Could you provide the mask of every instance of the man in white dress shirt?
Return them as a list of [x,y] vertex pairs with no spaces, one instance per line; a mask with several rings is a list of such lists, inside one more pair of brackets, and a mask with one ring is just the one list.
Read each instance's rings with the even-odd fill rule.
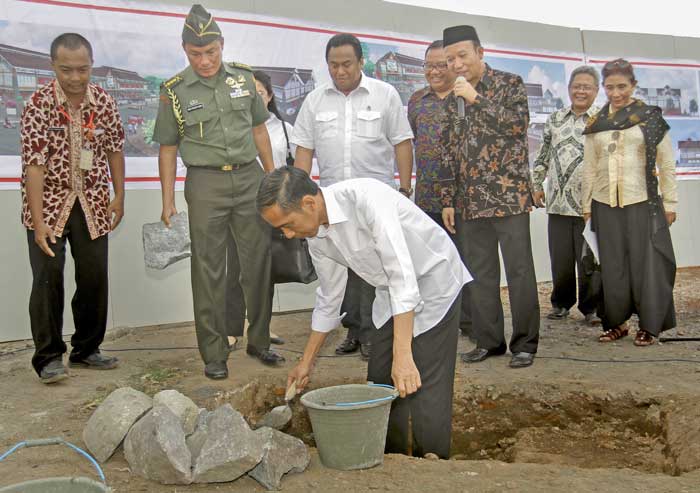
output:
[[[393,403],[388,428],[386,450],[390,453],[408,453],[412,431],[412,451],[417,457],[432,453],[444,458],[449,457],[453,387],[462,287],[472,279],[447,233],[407,198],[386,185],[374,179],[352,179],[321,188],[299,168],[281,168],[263,178],[257,197],[257,207],[264,219],[274,227],[280,228],[288,238],[308,238],[309,248],[320,282],[311,323],[312,331],[300,363],[289,373],[288,382],[296,381],[299,392],[307,385],[317,355],[330,331],[339,326],[348,268],[377,289],[371,316],[377,329],[368,366],[368,381],[394,385],[402,396]],[[409,433],[409,416],[412,428]]]
[[[317,88],[307,96],[296,119],[292,140],[296,144],[295,165],[310,174],[315,151],[319,170],[321,186],[328,186],[351,178],[374,178],[395,188],[395,163],[399,173],[401,193],[411,197],[411,177],[413,164],[412,143],[413,134],[398,92],[393,86],[363,74],[364,59],[360,42],[353,34],[340,33],[332,37],[326,45],[326,59],[332,81]],[[371,308],[375,292],[356,272],[350,271],[343,308],[347,315],[342,323],[349,329],[347,338],[335,351],[340,354],[355,352],[360,344],[363,357],[367,359],[371,350],[369,337],[372,333]]]

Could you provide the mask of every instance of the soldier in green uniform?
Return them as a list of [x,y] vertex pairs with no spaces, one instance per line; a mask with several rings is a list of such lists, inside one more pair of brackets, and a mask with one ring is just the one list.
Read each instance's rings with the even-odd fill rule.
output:
[[[219,380],[228,376],[227,361],[229,351],[226,326],[226,244],[232,234],[238,249],[241,285],[245,296],[249,322],[247,353],[270,365],[280,364],[285,359],[270,349],[269,325],[271,316],[272,292],[270,273],[270,231],[255,211],[255,196],[264,173],[256,161],[258,154],[266,172],[274,169],[269,137],[265,125],[269,113],[257,92],[250,67],[237,63],[222,63],[223,37],[215,20],[202,6],[194,4],[186,19],[182,34],[183,48],[190,64],[185,70],[163,83],[153,139],[160,143],[159,162],[163,207],[161,219],[169,226],[170,217],[176,213],[174,197],[177,151],[187,167],[185,196],[188,206],[192,247],[191,273],[196,331],[200,353],[205,365],[205,376]],[[228,274],[238,277],[237,271]]]

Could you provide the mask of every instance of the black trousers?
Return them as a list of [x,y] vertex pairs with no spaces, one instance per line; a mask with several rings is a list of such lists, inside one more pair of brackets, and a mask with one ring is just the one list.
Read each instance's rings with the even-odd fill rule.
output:
[[66,242],[70,243],[71,253],[74,260],[76,290],[71,303],[75,328],[75,332],[71,338],[72,351],[69,359],[80,360],[97,351],[104,338],[107,323],[108,303],[108,236],[104,235],[94,240],[91,239],[83,211],[78,201],[75,202],[61,238],[57,236],[55,244],[48,243],[55,255],[49,258],[34,241],[34,231],[27,230],[29,256],[33,277],[29,306],[30,323],[35,349],[32,364],[37,374],[49,362],[62,356],[67,349],[62,337],[64,302],[64,269],[66,254]]
[[[459,320],[461,301],[458,297],[440,322],[429,330],[413,338],[412,345],[413,358],[420,375],[422,386],[417,392],[404,398],[397,398],[392,404],[389,421],[386,444],[386,452],[408,454],[410,449],[414,456],[421,457],[428,453],[433,453],[444,459],[449,458],[452,424],[452,402]],[[393,318],[377,331],[373,339],[373,347],[368,366],[368,381],[385,384],[392,384],[391,371],[393,360]],[[408,442],[412,432],[412,443]],[[409,431],[409,417],[411,426]]]
[[348,329],[348,338],[359,340],[362,344],[370,342],[376,328],[372,320],[372,307],[375,297],[375,288],[364,280],[349,268],[348,270],[348,278],[344,297],[341,308],[341,313],[347,313],[342,321],[342,325]]
[[[462,295],[460,319],[460,329],[462,333],[469,336],[473,336],[471,309],[471,297],[469,289],[470,282],[462,288]],[[461,256],[463,251],[457,244],[457,234],[454,235],[445,228],[441,213],[425,212],[435,222],[445,230],[457,247]],[[462,257],[462,260],[469,270],[468,263],[464,257]]]
[[464,221],[460,218],[456,218],[457,233],[459,238],[458,247],[462,250],[474,279],[469,285],[472,298],[472,318],[478,347],[491,350],[505,349],[504,318],[500,295],[500,278],[499,245],[503,258],[511,308],[513,331],[509,347],[512,353],[523,352],[536,353],[538,344],[540,319],[537,287],[532,253],[528,212],[522,214],[504,217],[483,218]]
[[600,294],[591,289],[591,272],[587,275],[582,263],[581,257],[584,240],[582,235],[585,225],[583,218],[575,216],[567,216],[555,214],[548,214],[548,241],[553,282],[551,301],[553,307],[558,308],[570,309],[576,304],[577,294],[577,282],[576,271],[578,271],[578,309],[584,315],[598,311],[599,317],[604,316],[599,306]]
[[655,336],[676,326],[676,319],[673,292],[676,271],[675,258],[670,233],[664,217],[657,217],[665,226],[652,235],[653,223],[647,201],[619,208],[592,201],[592,221],[597,234],[600,253],[601,273],[605,303],[605,326],[614,327],[625,323],[634,313],[638,314],[640,328]]

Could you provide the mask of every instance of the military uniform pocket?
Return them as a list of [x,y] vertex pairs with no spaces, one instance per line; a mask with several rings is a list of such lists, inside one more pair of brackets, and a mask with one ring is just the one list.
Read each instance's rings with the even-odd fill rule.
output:
[[185,118],[185,135],[191,138],[200,140],[203,139],[206,134],[207,127],[216,116],[213,112],[207,111],[205,108],[186,113]]
[[240,96],[238,97],[230,97],[230,100],[232,109],[238,111],[243,110],[250,109],[251,105],[251,96]]

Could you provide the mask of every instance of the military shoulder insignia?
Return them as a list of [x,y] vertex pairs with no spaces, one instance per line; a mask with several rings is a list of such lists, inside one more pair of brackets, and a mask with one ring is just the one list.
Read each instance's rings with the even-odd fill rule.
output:
[[234,62],[229,62],[229,66],[235,68],[237,68],[253,72],[253,68],[248,65],[242,63]]
[[[179,75],[177,75],[162,83],[162,87],[165,93],[165,94],[171,105],[178,129],[178,133],[182,138],[184,135],[184,118],[180,101],[173,88],[184,79]],[[163,100],[162,96],[160,100]]]
[[163,82],[163,86],[170,89],[170,88],[174,87],[178,84],[183,80],[181,76],[177,75]]

